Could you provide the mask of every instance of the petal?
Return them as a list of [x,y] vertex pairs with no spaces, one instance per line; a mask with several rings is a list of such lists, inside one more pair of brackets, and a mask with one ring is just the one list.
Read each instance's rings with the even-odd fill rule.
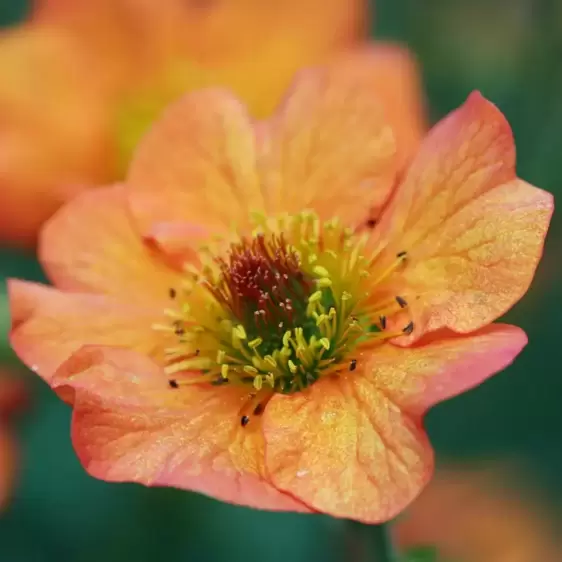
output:
[[496,107],[474,92],[463,106],[438,124],[425,140],[406,177],[375,233],[387,247],[380,260],[393,259],[397,252],[408,251],[409,265],[391,281],[393,289],[404,295],[412,306],[419,338],[425,331],[445,326],[459,332],[470,332],[488,324],[509,309],[527,291],[540,257],[553,206],[552,196],[516,178],[514,143],[509,125]]
[[130,302],[137,302],[143,306],[163,302],[167,297],[169,290],[181,281],[181,277],[157,258],[157,254],[144,243],[133,227],[127,206],[124,189],[119,185],[86,192],[75,198],[56,214],[46,225],[41,235],[39,251],[40,259],[50,278],[59,287],[66,290],[89,291],[115,296]]
[[394,183],[398,162],[394,134],[390,122],[386,119],[383,101],[377,97],[372,81],[378,70],[376,57],[350,55],[340,63],[303,71],[298,77],[277,115],[263,125],[262,164],[268,206],[275,212],[297,213],[304,208],[313,208],[323,219],[332,218],[337,209],[337,215],[350,225],[360,222],[366,217],[370,206],[381,206],[387,198]]
[[331,64],[335,66],[340,65],[358,66],[359,64],[370,65],[370,71],[361,76],[368,83],[372,92],[384,106],[385,116],[394,131],[398,156],[398,165],[401,169],[417,151],[426,128],[426,112],[418,67],[414,57],[409,50],[397,44],[376,41],[365,47],[338,55]]
[[405,415],[368,377],[354,376],[323,380],[315,384],[308,393],[273,398],[268,405],[263,420],[266,445],[266,464],[271,480],[275,486],[298,498],[313,509],[338,517],[349,518],[372,524],[387,521],[397,514],[416,497],[431,476],[433,468],[433,452],[418,420]]
[[370,523],[385,522],[401,512],[418,494],[431,476],[434,456],[421,426],[421,415],[433,404],[471,388],[510,363],[527,341],[524,332],[510,326],[496,326],[471,337],[435,338],[425,345],[404,349],[389,345],[381,346],[368,360],[363,370],[344,374],[336,379],[325,379],[311,387],[308,393],[272,398],[264,415],[264,428],[267,470],[274,485],[300,499],[312,508],[335,516],[355,519]]
[[241,104],[227,93],[219,90],[205,90],[185,96],[169,108],[141,142],[129,170],[128,183],[133,212],[143,232],[150,231],[154,223],[182,223],[199,224],[220,232],[234,224],[242,227],[247,224],[248,210],[264,208],[256,169],[255,142],[253,129],[245,110]]
[[263,437],[257,423],[254,427],[241,428],[237,412],[248,396],[239,389],[192,387],[171,390],[164,372],[155,364],[139,354],[125,350],[102,348],[85,348],[66,363],[55,376],[53,386],[59,390],[74,392],[74,407],[72,425],[73,442],[80,460],[91,475],[108,481],[140,483],[146,485],[172,486],[204,493],[221,500],[265,509],[307,511],[301,503],[278,491],[262,477],[263,453]]
[[421,415],[434,405],[464,392],[478,385],[491,376],[509,366],[527,343],[527,337],[521,329],[511,325],[493,324],[469,336],[454,334],[446,330],[433,333],[410,348],[402,348],[390,345],[373,355],[371,363],[367,368],[372,372],[371,378],[374,385],[384,390],[388,397],[404,411],[414,415]]
[[8,284],[12,322],[10,338],[11,345],[24,363],[48,382],[58,367],[72,354],[83,346],[89,344],[120,346],[138,351],[158,359],[163,359],[163,349],[174,341],[168,342],[165,335],[152,329],[152,325],[160,320],[161,309],[143,308],[122,303],[110,297],[99,295],[68,293],[34,283],[12,280]]

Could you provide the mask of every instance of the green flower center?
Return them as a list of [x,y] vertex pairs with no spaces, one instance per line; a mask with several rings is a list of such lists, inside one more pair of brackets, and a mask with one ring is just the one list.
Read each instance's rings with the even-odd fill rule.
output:
[[[366,250],[366,239],[357,236],[334,219],[322,224],[313,213],[304,212],[299,215],[274,221],[258,220],[254,236],[226,245],[226,251],[201,250],[201,267],[190,266],[191,278],[179,293],[175,288],[171,294],[178,307],[165,311],[172,320],[172,326],[156,326],[176,333],[179,345],[168,350],[166,371],[171,377],[170,385],[174,388],[187,384],[235,385],[249,388],[251,412],[261,411],[274,393],[290,394],[303,391],[323,377],[356,370],[368,349],[412,329],[411,323],[400,332],[386,330],[386,316],[406,308],[403,297],[383,300],[376,295],[376,285],[398,269],[406,259],[403,252],[378,278],[373,270],[373,258]],[[242,417],[243,426],[250,418],[245,413]]]

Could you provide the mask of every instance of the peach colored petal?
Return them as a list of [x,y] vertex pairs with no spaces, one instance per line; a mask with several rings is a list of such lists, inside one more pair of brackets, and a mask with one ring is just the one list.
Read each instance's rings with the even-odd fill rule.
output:
[[161,321],[162,310],[123,303],[103,295],[68,293],[34,283],[12,280],[8,282],[12,322],[10,338],[12,347],[26,365],[49,382],[55,370],[72,354],[86,344],[111,345],[133,349],[159,360],[163,359],[163,348],[175,341],[170,335],[170,341],[160,332],[155,331],[150,327],[156,322]]
[[509,309],[527,291],[540,257],[553,206],[552,196],[516,178],[514,145],[510,127],[499,110],[475,92],[462,107],[443,120],[427,137],[390,206],[385,212],[375,236],[382,237],[381,244],[388,244],[381,260],[393,259],[397,252],[408,251],[408,266],[391,280],[392,289],[404,295],[410,304],[416,321],[415,337],[444,326],[459,332],[469,332],[488,324]]
[[325,379],[312,386],[309,392],[290,396],[276,396],[269,403],[263,418],[266,447],[266,467],[274,485],[298,498],[313,509],[338,517],[349,518],[369,523],[384,522],[400,512],[421,490],[431,476],[433,467],[433,453],[418,419],[412,419],[406,415],[367,377],[354,373],[354,377],[345,376],[340,379]]
[[172,390],[162,369],[141,355],[130,351],[105,348],[84,348],[62,367],[53,380],[53,386],[59,390],[68,389],[74,391],[74,408],[72,426],[73,443],[81,461],[91,475],[109,481],[131,481],[147,485],[170,486],[196,491],[233,503],[274,510],[308,511],[301,503],[276,489],[262,477],[263,439],[258,423],[254,427],[240,428],[238,410],[248,396],[239,389],[192,387]]
[[369,206],[382,204],[387,198],[394,183],[398,163],[394,135],[391,124],[386,118],[383,101],[378,98],[370,81],[377,72],[377,58],[359,54],[355,57],[350,55],[340,63],[302,71],[278,113],[266,123],[262,132],[262,163],[268,206],[272,211],[294,213],[306,208],[312,208],[324,219],[332,217],[336,208],[338,216],[351,225],[360,222],[367,216]]
[[266,466],[274,485],[300,499],[314,509],[334,515],[374,523],[386,521],[402,511],[418,494],[431,476],[433,457],[428,441],[421,427],[421,415],[433,404],[471,388],[510,363],[526,342],[525,334],[513,326],[496,326],[471,337],[457,337],[431,341],[426,345],[403,349],[386,344],[375,351],[362,369],[318,382],[306,392],[291,396],[276,396],[269,403],[263,418],[266,447]]
[[[358,69],[359,78],[365,81],[374,96],[378,98],[384,107],[385,117],[395,133],[399,170],[408,162],[417,150],[427,127],[426,112],[419,71],[414,57],[410,51],[401,45],[377,41],[337,55],[329,62],[332,67],[346,67]],[[361,72],[360,64],[370,68],[368,72]]]
[[52,281],[61,289],[102,293],[138,303],[143,306],[164,302],[168,297],[169,289],[181,282],[181,276],[162,262],[156,252],[144,243],[133,226],[126,203],[125,192],[121,185],[86,192],[75,198],[57,213],[45,226],[41,235],[39,251],[40,260]]
[[493,324],[468,336],[454,334],[446,330],[438,331],[423,339],[414,346],[406,349],[393,346],[386,346],[383,353],[373,354],[369,367],[373,384],[382,389],[402,410],[415,415],[421,415],[435,404],[462,393],[480,384],[486,379],[510,365],[527,343],[527,337],[521,329],[512,325]]
[[163,116],[141,142],[131,165],[128,177],[129,192],[133,211],[143,231],[148,232],[155,223],[180,223],[201,224],[216,231],[223,231],[233,225],[246,225],[249,209],[263,209],[263,204],[256,167],[255,140],[251,124],[243,107],[227,93],[219,90],[205,90],[186,96],[166,110]]

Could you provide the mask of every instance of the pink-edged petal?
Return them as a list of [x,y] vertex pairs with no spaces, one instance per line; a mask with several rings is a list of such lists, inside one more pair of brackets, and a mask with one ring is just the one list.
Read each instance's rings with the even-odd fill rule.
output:
[[432,405],[475,386],[510,363],[526,343],[525,334],[516,327],[497,325],[469,337],[441,333],[440,339],[435,336],[425,344],[403,349],[390,345],[380,347],[353,372],[345,372],[337,378],[320,380],[305,393],[274,397],[269,403],[264,416],[264,432],[266,443],[266,465],[273,483],[318,511],[371,523],[385,522],[401,512],[418,494],[431,476],[433,464],[431,448],[421,426],[421,416]]
[[448,327],[459,332],[470,332],[488,324],[509,309],[527,291],[540,257],[553,206],[552,195],[515,178],[515,151],[510,127],[500,111],[478,93],[473,93],[463,106],[443,120],[428,135],[374,235],[384,249],[380,262],[393,260],[398,252],[408,251],[407,265],[389,281],[393,291],[406,297],[412,308],[416,326],[414,337],[420,337],[425,331]]
[[394,184],[398,163],[396,144],[391,122],[386,119],[384,104],[370,81],[377,72],[377,66],[369,56],[350,56],[339,63],[302,71],[297,77],[291,90],[275,116],[261,126],[261,160],[268,206],[272,212],[284,212],[295,213],[307,208],[314,209],[323,220],[333,217],[335,213],[348,224],[362,223],[372,206],[381,206],[389,195]]
[[81,350],[64,365],[54,377],[53,386],[64,394],[68,392],[74,393],[74,407],[72,423],[72,440],[80,460],[91,475],[109,481],[121,482],[126,481],[152,486],[171,486],[203,493],[224,501],[272,510],[309,511],[302,503],[275,489],[263,476],[263,439],[259,424],[241,428],[238,411],[248,396],[239,389],[195,386],[172,389],[162,369],[143,355],[126,350],[93,347]]
[[527,343],[526,334],[518,327],[501,324],[493,324],[470,335],[458,335],[445,330],[433,333],[410,348],[387,346],[382,354],[375,353],[366,369],[370,371],[373,384],[382,389],[403,410],[411,414],[420,415],[435,404],[460,394],[478,385],[491,376],[509,366]]
[[102,295],[68,293],[37,284],[12,279],[8,285],[12,323],[10,337],[11,345],[24,363],[49,383],[57,368],[82,346],[90,344],[118,346],[133,349],[158,359],[163,359],[163,349],[174,342],[173,335],[155,331],[152,327],[155,322],[162,322],[162,310],[130,305]]
[[248,211],[264,209],[256,165],[256,143],[252,125],[242,104],[226,92],[219,90],[203,90],[186,96],[168,108],[141,142],[130,168],[127,181],[133,212],[143,232],[150,231],[153,225],[159,223],[179,223],[200,224],[213,231],[223,232],[233,226],[243,227],[247,225]]
[[133,227],[123,187],[119,185],[85,192],[74,199],[63,208],[47,223],[42,232],[39,250],[40,259],[50,278],[60,288],[66,290],[102,293],[145,305],[149,303],[162,302],[166,299],[170,288],[176,286],[181,280],[181,276],[161,261],[157,253],[147,245]]

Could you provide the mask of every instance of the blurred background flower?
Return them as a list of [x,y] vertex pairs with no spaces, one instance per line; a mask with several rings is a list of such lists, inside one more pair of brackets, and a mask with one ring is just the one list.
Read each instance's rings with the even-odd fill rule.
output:
[[22,380],[7,372],[0,372],[0,511],[4,509],[10,499],[16,479],[17,467],[17,456],[15,439],[10,428],[10,423],[12,415],[23,408],[26,401],[26,394]]
[[[347,559],[341,543],[341,522],[324,517],[264,513],[222,504],[195,494],[99,482],[86,475],[73,453],[68,439],[70,410],[36,380],[31,380],[35,408],[16,420],[21,457],[18,481],[0,523],[0,560],[12,562],[71,562],[179,560],[233,562],[257,558],[262,562],[322,560],[326,562]],[[0,50],[0,60],[11,60],[0,82],[0,124],[25,122],[24,128],[0,138],[0,210],[8,210],[0,225],[19,243],[32,240],[36,225],[83,180],[117,176],[135,139],[161,103],[151,90],[152,79],[137,81],[138,64],[130,64],[128,56],[142,61],[142,41],[129,49],[114,46],[135,33],[110,31],[124,19],[116,16],[97,46],[80,56],[82,49],[64,46],[92,36],[99,18],[80,16],[80,5],[109,7],[120,2],[45,0],[26,25],[32,7],[24,0],[0,1],[0,20],[6,27]],[[560,197],[562,187],[562,9],[559,1],[543,0],[377,0],[376,19],[367,20],[329,10],[329,2],[311,1],[317,12],[300,26],[301,41],[322,30],[324,17],[338,24],[342,44],[363,30],[379,40],[404,41],[416,55],[422,69],[432,123],[462,102],[476,88],[498,105],[513,126],[518,149],[518,175]],[[560,333],[562,290],[562,219],[555,213],[538,275],[524,301],[506,315],[504,321],[523,326],[531,341],[515,365],[475,390],[434,408],[428,415],[427,428],[442,466],[506,459],[501,467],[524,460],[527,472],[506,491],[500,475],[484,486],[485,502],[506,502],[522,523],[514,524],[507,511],[487,522],[488,538],[515,536],[501,529],[505,522],[523,536],[525,530],[550,542],[549,528],[559,529],[562,518],[562,391]],[[247,44],[280,33],[274,22],[298,17],[307,1],[284,2],[294,8],[283,17],[277,12],[263,33],[248,26],[242,34],[226,22],[218,34],[235,54],[245,48],[253,80],[269,75],[259,64],[261,49]],[[7,247],[0,252],[0,275],[44,280],[35,260]],[[108,125],[103,100],[117,95],[103,80],[126,66],[132,74],[133,92],[119,98]],[[470,526],[456,513],[454,528],[457,558],[471,562]],[[5,339],[9,323],[4,303],[0,308],[0,362],[15,364]],[[167,31],[151,43],[164,41],[162,48],[151,47],[156,62],[177,40],[178,32]],[[225,9],[226,1],[181,1],[185,9]],[[179,22],[173,11],[149,16],[165,29]],[[445,511],[457,494],[446,485],[435,503]],[[5,185],[22,185],[17,200],[9,200]],[[430,533],[418,517],[411,538]],[[29,28],[44,30],[20,50]],[[196,43],[201,20],[183,40]],[[521,562],[556,562],[561,559],[556,550],[554,559],[526,558]],[[212,40],[205,45],[210,60],[216,61]],[[114,139],[101,150],[95,138]],[[145,0],[154,9],[168,2]],[[271,52],[279,51],[284,40],[278,39]],[[68,175],[58,176],[62,160]],[[140,123],[139,131],[121,124]],[[146,107],[146,120],[132,118],[137,112],[143,116]],[[50,181],[55,177],[69,178],[64,183]],[[5,89],[8,111],[2,111]],[[69,93],[60,75],[71,83]],[[23,177],[19,162],[27,162]],[[341,0],[347,10],[354,2]],[[41,140],[28,143],[26,135]]]
[[[63,201],[85,187],[121,179],[137,141],[162,109],[183,92],[212,85],[227,86],[249,105],[251,113],[258,118],[269,114],[280,100],[296,70],[313,63],[332,60],[346,49],[360,46],[367,38],[367,0],[287,0],[281,3],[265,3],[260,0],[167,0],[161,3],[148,0],[37,0],[28,19],[8,29],[0,37],[0,240],[13,244],[32,245],[39,226]],[[379,82],[395,92],[388,100],[401,109],[394,114],[415,114],[403,132],[410,138],[419,136],[421,104],[414,66],[407,53],[386,46],[381,53]]]
[[396,543],[402,548],[425,545],[434,547],[442,560],[461,562],[553,562],[562,560],[562,543],[552,520],[552,516],[537,497],[527,491],[522,494],[523,480],[533,477],[520,468],[508,464],[498,465],[492,462],[479,465],[453,466],[443,469],[437,473],[433,481],[406,513],[399,518],[395,526]]

